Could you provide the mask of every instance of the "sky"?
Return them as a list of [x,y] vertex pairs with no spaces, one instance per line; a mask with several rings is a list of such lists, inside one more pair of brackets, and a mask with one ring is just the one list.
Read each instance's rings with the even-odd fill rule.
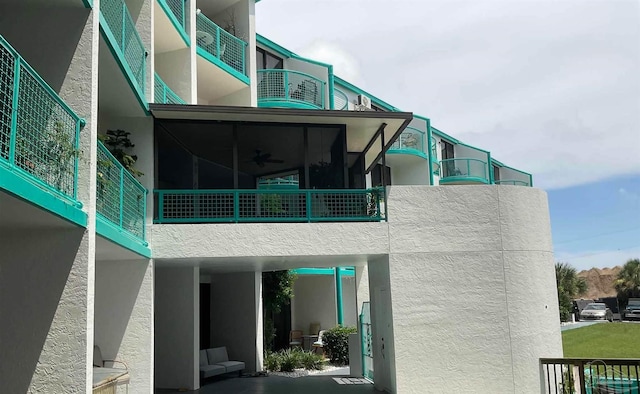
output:
[[395,0],[263,0],[256,5],[256,32],[301,55],[334,65],[335,74],[402,110],[429,117],[433,126],[467,143],[491,151],[493,157],[510,166],[532,173],[535,185],[548,191],[556,260],[568,262],[578,269],[621,265],[631,258],[640,258],[640,0],[539,0],[463,1],[451,0],[421,1]]

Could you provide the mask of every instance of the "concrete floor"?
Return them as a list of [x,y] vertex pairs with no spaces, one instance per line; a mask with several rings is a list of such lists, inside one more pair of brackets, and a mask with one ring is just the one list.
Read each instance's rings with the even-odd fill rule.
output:
[[[378,393],[374,388],[373,384],[340,384],[334,380],[333,376],[312,376],[296,378],[281,377],[275,376],[270,376],[266,377],[228,378],[217,381],[208,382],[197,391],[190,391],[190,393],[209,394],[321,394],[339,394]],[[156,394],[176,394],[182,392],[169,390],[156,390]]]

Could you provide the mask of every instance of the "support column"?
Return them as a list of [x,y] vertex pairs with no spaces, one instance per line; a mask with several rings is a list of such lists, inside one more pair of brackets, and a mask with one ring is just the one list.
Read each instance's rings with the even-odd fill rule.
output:
[[340,271],[340,267],[334,267],[335,286],[336,292],[336,307],[337,321],[338,325],[344,325],[343,308],[343,295],[342,276],[342,272]]

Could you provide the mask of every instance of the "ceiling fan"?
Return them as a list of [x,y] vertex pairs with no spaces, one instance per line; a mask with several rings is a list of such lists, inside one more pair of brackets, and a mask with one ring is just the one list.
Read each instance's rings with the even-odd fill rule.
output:
[[247,162],[252,162],[256,164],[260,167],[264,167],[266,163],[275,163],[280,164],[285,162],[282,160],[277,159],[273,159],[271,158],[272,154],[270,153],[262,153],[262,151],[257,149],[256,151],[255,149],[255,156],[250,160]]

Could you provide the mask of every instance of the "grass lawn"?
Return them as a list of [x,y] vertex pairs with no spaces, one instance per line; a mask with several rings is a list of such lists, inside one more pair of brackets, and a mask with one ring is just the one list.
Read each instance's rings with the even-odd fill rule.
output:
[[584,327],[573,329],[562,332],[564,358],[640,358],[640,324],[620,323],[600,323]]

